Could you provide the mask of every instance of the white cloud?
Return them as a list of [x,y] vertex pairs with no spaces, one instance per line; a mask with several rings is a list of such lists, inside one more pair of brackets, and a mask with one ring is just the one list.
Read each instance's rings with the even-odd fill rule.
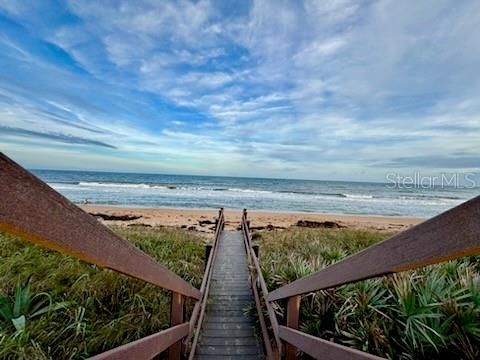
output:
[[[275,173],[286,166],[297,169],[293,177],[312,176],[321,177],[330,171],[339,174],[368,169],[372,179],[386,169],[370,168],[371,163],[388,163],[388,159],[463,153],[474,154],[479,151],[480,79],[475,76],[480,58],[480,37],[477,30],[480,11],[480,3],[473,1],[458,2],[430,0],[421,3],[390,1],[368,1],[361,4],[349,0],[303,1],[253,1],[248,10],[237,15],[236,9],[221,10],[214,1],[120,1],[115,4],[92,1],[69,1],[69,8],[80,20],[54,28],[45,38],[63,49],[97,79],[114,88],[146,92],[173,106],[198,113],[202,120],[198,126],[183,122],[177,118],[158,120],[158,130],[153,133],[142,127],[138,118],[140,110],[133,111],[130,119],[117,119],[104,113],[83,109],[77,100],[70,103],[60,96],[49,97],[50,105],[90,124],[111,131],[109,135],[95,134],[99,141],[109,141],[124,151],[135,151],[134,138],[145,143],[141,148],[144,153],[191,159],[202,163],[202,157],[209,156],[229,168],[228,158],[269,165],[260,167],[261,174],[286,176]],[[18,107],[4,109],[2,123],[27,126],[28,119],[36,128],[45,130],[54,125]],[[22,5],[4,2],[0,3],[13,16],[27,22],[18,10]],[[125,94],[111,102],[128,112],[132,105]],[[27,57],[27,51],[10,40],[10,48],[20,57]],[[71,132],[67,125],[56,125],[60,131]],[[75,129],[75,135],[84,136],[86,130]],[[143,118],[151,117],[155,110],[150,109]]]

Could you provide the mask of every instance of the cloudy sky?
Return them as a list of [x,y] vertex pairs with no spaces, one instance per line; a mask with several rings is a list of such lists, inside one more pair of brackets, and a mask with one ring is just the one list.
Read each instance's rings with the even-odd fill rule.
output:
[[0,0],[0,150],[29,168],[112,170],[167,173],[383,181],[387,172],[411,173],[418,170],[424,173],[479,171],[480,160],[480,1],[351,1],[347,0],[289,1],[88,1],[36,1]]

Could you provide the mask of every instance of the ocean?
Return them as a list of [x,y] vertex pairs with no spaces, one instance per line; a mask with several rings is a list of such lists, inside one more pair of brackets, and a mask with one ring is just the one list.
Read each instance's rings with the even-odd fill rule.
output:
[[59,192],[75,203],[84,203],[136,207],[212,208],[246,209],[285,212],[308,212],[396,216],[431,217],[478,195],[478,188],[431,187],[427,189],[417,188],[392,188],[392,184],[357,182],[299,180],[227,177],[146,174],[98,172],[37,170],[32,170],[33,173]]

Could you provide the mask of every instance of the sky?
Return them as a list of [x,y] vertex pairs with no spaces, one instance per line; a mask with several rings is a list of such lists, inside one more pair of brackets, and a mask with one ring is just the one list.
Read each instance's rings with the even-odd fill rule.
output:
[[348,0],[288,1],[281,0],[243,1],[153,1],[42,1],[0,0],[0,150],[27,168],[93,170],[185,174],[375,181],[383,181],[388,173],[402,173],[479,172],[480,161],[480,1],[433,0],[417,1],[352,1]]

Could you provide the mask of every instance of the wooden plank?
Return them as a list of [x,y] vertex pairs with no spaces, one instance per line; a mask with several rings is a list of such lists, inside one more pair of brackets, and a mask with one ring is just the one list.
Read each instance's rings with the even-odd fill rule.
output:
[[[213,274],[213,265],[215,261],[218,250],[220,239],[224,226],[224,216],[223,209],[221,207],[215,233],[213,250],[210,255],[207,265],[207,269],[204,275],[201,288],[202,298],[197,303],[194,308],[190,322],[190,328],[188,340],[188,343],[193,335],[193,339],[188,359],[190,360],[194,359],[196,350],[200,335],[200,332],[205,314],[212,276]],[[197,315],[199,311],[198,324],[197,321]],[[196,326],[196,331],[194,335],[195,324]]]
[[327,360],[385,360],[383,358],[373,355],[354,349],[306,334],[299,331],[281,325],[279,329],[281,339],[296,347],[297,348],[316,359]]
[[89,215],[0,152],[0,230],[16,235],[40,245],[81,259],[88,262],[117,271],[153,284],[196,299],[200,298],[200,291],[135,247],[115,234],[108,228]]
[[[250,345],[237,343],[232,345],[218,345],[218,339],[223,339],[224,344],[230,342],[232,338],[241,339],[255,339],[255,320],[245,314],[238,316],[219,316],[216,311],[234,310],[241,313],[247,306],[254,302],[253,296],[248,278],[248,267],[244,245],[244,240],[241,232],[225,231],[220,239],[212,273],[237,274],[245,275],[244,279],[231,278],[213,283],[210,290],[207,313],[198,347],[196,350],[197,356],[208,355],[217,358],[227,359],[235,356],[243,359],[243,356],[257,356],[257,358],[264,358],[263,352],[258,342],[254,342]],[[242,295],[232,295],[237,293]]]
[[205,305],[208,292],[205,290],[209,287],[213,264],[213,260],[217,246],[218,246],[218,240],[222,231],[224,227],[224,217],[223,208],[221,208],[219,212],[218,218],[216,222],[216,226],[212,248],[208,256],[208,260],[206,264],[204,273],[201,284],[200,291],[202,295],[200,299],[196,303],[192,312],[190,323],[190,330],[188,338],[186,343],[189,343],[193,335],[194,329],[197,323],[197,319],[202,307]]
[[[301,296],[293,296],[288,299],[287,308],[287,327],[291,329],[298,329],[299,322],[300,310]],[[285,350],[286,352],[286,360],[293,360],[297,359],[297,350],[295,346],[291,345],[287,345]]]
[[167,349],[173,344],[179,341],[188,334],[189,327],[189,323],[184,323],[130,343],[121,346],[95,356],[91,357],[90,360],[144,360],[151,359]]
[[336,286],[365,279],[412,269],[464,256],[480,254],[480,196],[479,196],[378,244],[370,247],[316,273],[293,282],[271,292],[268,297],[271,302],[276,300]]
[[[184,296],[178,293],[172,292],[171,299],[170,324],[171,327],[182,324],[184,319]],[[171,345],[169,349],[169,360],[180,360],[182,352],[182,343],[179,339],[179,341]]]

